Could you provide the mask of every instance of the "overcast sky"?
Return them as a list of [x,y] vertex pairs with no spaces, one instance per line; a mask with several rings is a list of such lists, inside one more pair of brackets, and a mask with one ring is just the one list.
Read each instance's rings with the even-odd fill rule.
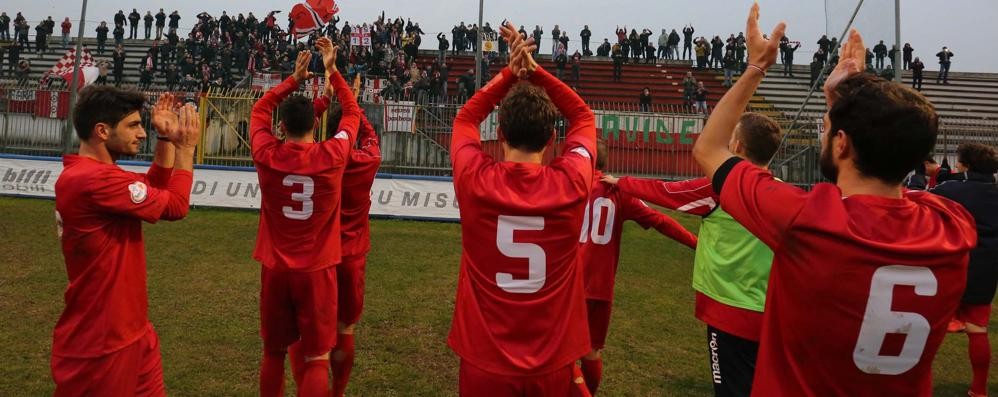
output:
[[[610,38],[617,24],[639,29],[649,28],[658,34],[664,28],[681,30],[683,24],[692,23],[700,35],[709,37],[743,31],[751,0],[614,0],[608,1],[586,0],[563,1],[537,0],[508,0],[503,2],[485,1],[484,19],[496,26],[504,17],[526,27],[529,32],[537,24],[544,28],[546,46],[550,46],[550,30],[556,23],[569,32],[571,52],[581,45],[578,33],[586,23],[592,31],[594,47],[605,38]],[[931,70],[939,66],[934,56],[945,44],[954,52],[953,71],[998,72],[998,52],[987,46],[998,34],[998,0],[904,0],[902,6],[902,43],[910,42]],[[339,0],[341,19],[354,23],[374,20],[384,9],[390,17],[409,16],[429,34],[424,39],[424,48],[436,48],[435,32],[448,31],[458,22],[475,22],[478,18],[478,2],[473,0]],[[780,20],[787,21],[790,38],[804,42],[797,58],[798,63],[806,62],[816,46],[814,42],[827,31],[839,36],[858,0],[829,0],[830,6],[823,0],[761,0],[763,28],[767,31]],[[297,0],[188,0],[152,1],[90,0],[87,12],[87,35],[92,37],[96,22],[112,19],[114,13],[127,3],[126,14],[135,6],[141,13],[167,6],[166,13],[176,9],[182,14],[181,28],[190,28],[197,13],[205,11],[218,17],[223,9],[232,14],[254,12],[260,19],[270,10],[283,10],[280,19],[286,25],[286,14]],[[890,45],[894,36],[894,0],[868,0],[856,21],[868,41],[885,40]],[[15,11],[22,11],[28,20],[39,20],[50,15],[59,21],[68,15],[74,22],[79,18],[82,2],[74,0],[6,0],[0,8],[13,17]]]

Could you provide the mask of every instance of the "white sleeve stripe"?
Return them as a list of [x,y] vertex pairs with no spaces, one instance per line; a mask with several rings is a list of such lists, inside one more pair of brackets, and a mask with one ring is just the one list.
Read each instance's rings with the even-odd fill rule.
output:
[[677,191],[673,191],[669,188],[669,184],[665,182],[660,182],[665,191],[670,194],[674,194],[687,193],[698,191],[707,188],[712,188],[711,184],[707,184],[697,188],[693,189]]
[[712,197],[708,197],[703,199],[692,202],[677,208],[677,211],[684,212],[688,212],[693,209],[698,207],[707,206],[710,208],[716,207],[716,202]]

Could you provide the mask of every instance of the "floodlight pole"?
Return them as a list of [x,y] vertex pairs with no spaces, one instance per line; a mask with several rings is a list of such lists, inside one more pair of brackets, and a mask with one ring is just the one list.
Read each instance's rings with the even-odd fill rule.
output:
[[901,74],[904,70],[901,66],[901,53],[903,49],[901,47],[901,0],[894,0],[894,48],[896,49],[894,52],[894,59],[890,60],[894,63],[894,81],[901,83]]
[[477,42],[476,49],[476,76],[475,84],[476,91],[482,86],[482,69],[481,69],[483,54],[482,48],[483,38],[483,14],[484,0],[479,0],[479,13],[477,29],[478,29],[476,37]]
[[78,35],[76,43],[76,54],[74,62],[74,70],[72,76],[69,100],[69,111],[63,133],[63,153],[70,153],[72,149],[73,115],[73,110],[77,99],[78,83],[81,72],[80,65],[82,54],[82,45],[85,28],[85,19],[87,7],[87,0],[83,0]]

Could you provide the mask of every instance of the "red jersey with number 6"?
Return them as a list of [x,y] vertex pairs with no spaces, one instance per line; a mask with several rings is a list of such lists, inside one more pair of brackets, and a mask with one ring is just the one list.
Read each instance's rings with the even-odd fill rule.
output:
[[516,79],[508,68],[501,73],[468,102],[456,117],[451,145],[455,188],[460,207],[463,247],[454,316],[448,343],[462,359],[483,370],[500,375],[537,375],[563,368],[590,351],[578,239],[587,200],[592,185],[596,143],[594,117],[590,109],[574,91],[542,69],[538,69],[531,77],[533,83],[544,88],[570,124],[562,154],[547,165],[495,161],[483,152],[478,127],[507,93]]
[[[658,232],[691,248],[696,248],[697,238],[672,218],[649,207],[642,201],[621,191],[617,186],[599,182],[594,184],[585,215],[580,239],[584,268],[587,299],[613,301],[615,278],[619,260],[622,229],[624,221],[633,220],[646,229],[654,227]],[[596,181],[602,177],[602,173],[596,172]]]
[[330,79],[341,105],[343,113],[337,135],[322,143],[302,144],[279,141],[272,133],[272,115],[277,106],[297,89],[297,84],[292,77],[265,94],[254,107],[251,120],[253,160],[257,170],[262,196],[260,219],[254,258],[269,268],[282,271],[314,271],[338,264],[341,260],[340,223],[341,181],[349,154],[356,138],[361,112],[341,74],[335,73]]
[[720,190],[722,208],[775,252],[774,256],[752,396],[930,396],[932,392],[931,365],[964,290],[969,252],[977,242],[973,217],[958,204],[931,194],[910,192],[898,199],[864,195],[842,197],[840,189],[830,184],[818,184],[811,193],[775,180],[768,171],[733,158],[718,170],[714,180],[715,190]]

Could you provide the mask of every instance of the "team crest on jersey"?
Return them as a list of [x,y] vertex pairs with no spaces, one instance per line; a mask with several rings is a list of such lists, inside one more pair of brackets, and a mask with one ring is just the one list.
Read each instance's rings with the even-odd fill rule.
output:
[[579,154],[580,155],[588,159],[592,157],[591,156],[587,150],[583,147],[577,147],[571,150],[570,151],[570,152]]
[[131,201],[136,204],[144,202],[147,197],[147,187],[144,183],[140,181],[136,181],[128,186],[130,194]]
[[345,131],[341,131],[334,136],[335,139],[348,140],[349,138],[349,134]]

